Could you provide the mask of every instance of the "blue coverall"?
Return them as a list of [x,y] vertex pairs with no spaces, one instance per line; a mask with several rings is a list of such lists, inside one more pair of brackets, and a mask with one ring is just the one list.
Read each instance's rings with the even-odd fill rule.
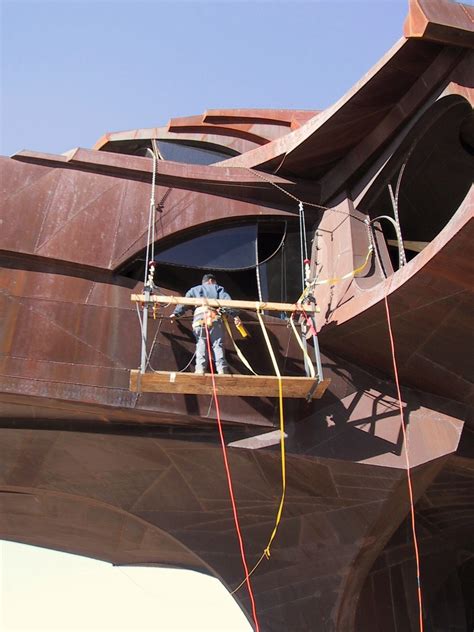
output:
[[[195,311],[193,321],[193,331],[196,338],[196,361],[195,372],[200,374],[205,373],[207,366],[207,355],[206,350],[207,344],[204,320],[206,317],[208,324],[208,328],[216,369],[218,374],[223,374],[228,373],[228,366],[226,361],[223,343],[224,335],[224,325],[220,316],[216,311],[208,307],[198,307]],[[230,300],[231,298],[222,286],[215,284],[209,284],[205,283],[193,287],[186,292],[186,298],[204,298]],[[182,316],[189,307],[182,305],[178,305],[172,315],[178,317]],[[225,310],[232,315],[236,313],[232,310]]]

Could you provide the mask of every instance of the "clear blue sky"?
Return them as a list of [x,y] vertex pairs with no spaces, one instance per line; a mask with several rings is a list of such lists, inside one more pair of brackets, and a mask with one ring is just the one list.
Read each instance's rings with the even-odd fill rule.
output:
[[[164,125],[170,117],[198,114],[207,109],[236,107],[322,109],[332,104],[356,83],[401,36],[408,0],[259,1],[174,2],[105,0],[101,2],[1,0],[1,154],[10,155],[24,148],[58,154],[76,146],[89,147],[105,132]],[[1,546],[0,628],[4,632],[42,630],[64,631],[75,625],[76,632],[152,629],[159,632],[200,630],[243,631],[251,629],[230,596],[216,580],[192,573],[149,569],[115,569],[102,563],[4,542]]]
[[254,1],[181,1],[59,0],[55,2],[19,0],[2,0],[2,77],[1,154],[8,155],[25,148],[60,154],[76,146],[89,147],[105,132],[163,125],[172,117],[200,113],[209,108],[254,107],[321,109],[333,103],[360,78],[401,36],[409,0]]

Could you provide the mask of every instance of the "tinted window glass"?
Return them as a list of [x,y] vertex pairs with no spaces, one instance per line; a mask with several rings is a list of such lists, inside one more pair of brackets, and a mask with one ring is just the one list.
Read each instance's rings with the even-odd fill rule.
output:
[[256,266],[256,248],[257,226],[253,224],[244,226],[232,227],[216,230],[188,240],[158,253],[155,258],[158,262],[190,267],[220,270],[242,268]]
[[195,146],[181,142],[165,141],[161,140],[156,142],[163,159],[176,162],[191,164],[209,165],[227,159],[232,156],[238,154],[235,152],[230,152],[227,153],[212,149],[208,149],[202,146]]
[[[260,287],[262,301],[293,302],[301,295],[301,261],[299,227],[295,221],[273,219],[251,224],[225,227],[196,236],[169,248],[156,251],[155,260],[159,263],[154,280],[159,286],[182,292],[199,283],[202,277],[203,270],[207,271],[212,270],[218,273],[218,282],[226,287],[232,297],[250,300],[258,300]],[[125,274],[137,279],[142,279],[144,272],[144,252],[141,257],[132,262]],[[259,265],[257,270],[257,253]]]
[[260,266],[262,297],[264,301],[287,302],[292,303],[298,299],[302,291],[301,282],[301,265],[300,238],[298,233],[296,227],[292,227],[287,233],[283,247],[279,250],[275,256]]

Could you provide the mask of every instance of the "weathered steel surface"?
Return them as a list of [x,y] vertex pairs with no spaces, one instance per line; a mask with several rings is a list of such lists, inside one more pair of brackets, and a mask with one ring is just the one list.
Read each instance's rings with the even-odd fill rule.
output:
[[[360,144],[370,143],[370,154],[374,153],[380,146],[381,134],[386,142],[395,132],[436,89],[455,68],[465,53],[457,49],[448,50],[434,43],[421,41],[401,40],[394,47],[364,78],[335,104],[293,132],[264,146],[220,163],[222,167],[244,167],[260,168],[288,177],[319,178],[332,168],[335,162],[356,151]],[[408,108],[399,108],[399,102],[405,100]]]
[[444,0],[409,0],[410,10],[404,25],[404,35],[408,38],[420,38],[445,44],[474,48],[474,34],[473,30],[474,18],[474,8],[471,1],[463,3],[457,0],[448,2]]
[[317,316],[320,320],[321,331],[320,336],[324,349],[330,349],[355,362],[381,370],[387,374],[392,363],[389,346],[383,343],[387,336],[386,315],[383,296],[387,294],[392,316],[400,377],[405,384],[459,401],[472,403],[474,378],[472,356],[474,341],[472,318],[474,311],[474,259],[466,254],[472,251],[474,236],[474,189],[471,189],[461,208],[450,223],[449,230],[444,230],[413,260],[382,283],[355,296],[351,302],[336,308],[324,324],[322,315]]
[[[219,447],[201,442],[199,432],[186,438],[124,436],[70,432],[2,429],[0,448],[2,465],[0,537],[98,557],[117,564],[139,563],[156,564],[167,563],[217,574],[233,590],[243,578]],[[312,630],[315,622],[325,630],[335,630],[337,617],[349,620],[355,613],[358,593],[370,568],[408,511],[404,471],[333,460],[288,457],[287,502],[281,527],[269,561],[265,561],[252,578],[262,630],[293,630]],[[250,564],[259,559],[273,525],[278,497],[279,460],[275,454],[232,450],[229,456]],[[415,497],[420,498],[447,461],[442,459],[419,468],[413,473]],[[249,607],[246,591],[240,590],[235,597],[244,609]],[[334,593],[341,594],[337,613],[334,609]]]
[[[424,610],[434,630],[474,625],[467,604],[474,573],[472,403],[473,224],[472,195],[463,188],[472,149],[472,77],[470,9],[451,2],[413,0],[406,35],[338,104],[321,113],[213,109],[201,116],[176,119],[163,128],[107,135],[99,144],[104,150],[118,142],[155,137],[214,143],[246,153],[211,167],[159,162],[155,195],[158,206],[157,244],[166,248],[195,230],[218,227],[221,222],[296,217],[299,199],[309,202],[331,201],[331,212],[305,205],[307,222],[315,227],[311,266],[312,275],[329,282],[316,287],[324,375],[331,382],[322,399],[311,401],[285,400],[287,496],[281,524],[270,555],[252,576],[262,631],[368,632],[415,629],[418,619],[412,542],[410,538],[405,449],[412,468],[421,559]],[[142,292],[142,284],[121,274],[125,264],[142,253],[146,245],[152,164],[149,158],[79,148],[59,157],[27,151],[1,161],[2,183],[0,370],[0,537],[88,555],[116,563],[171,564],[215,574],[232,590],[243,580],[211,396],[205,395],[130,393],[129,372],[139,364],[140,328],[130,294]],[[276,398],[223,396],[220,404],[233,480],[250,565],[260,557],[273,527],[281,490],[280,450],[274,432],[280,421]],[[457,147],[433,133],[418,157],[410,187],[422,173],[408,220],[416,217],[421,194],[431,200],[423,220],[429,223],[456,192],[451,215],[426,240],[409,234],[409,241],[431,241],[408,265],[394,273],[382,231],[376,230],[377,254],[357,277],[346,274],[362,265],[369,247],[365,210],[375,203],[398,172],[385,173],[393,159],[400,167],[412,129],[445,96],[464,119],[454,128]],[[151,367],[168,373],[183,369],[191,359],[195,345],[189,319],[171,326],[169,306],[149,321]],[[283,321],[264,317],[284,375],[303,375],[301,352]],[[253,367],[262,375],[274,374],[255,315],[244,316],[252,338],[241,343]],[[385,295],[391,309],[407,439],[403,436],[384,306]],[[450,152],[433,173],[426,166],[435,151]],[[244,589],[234,597],[248,615],[250,606]],[[231,348],[226,349],[233,373],[240,368]],[[439,179],[447,191],[436,189],[441,202],[431,194]],[[267,170],[258,176],[247,168],[261,166]]]
[[133,130],[122,132],[106,133],[95,145],[93,149],[114,151],[114,143],[126,141],[148,140],[158,137],[162,140],[201,142],[224,147],[242,153],[287,134],[289,130],[297,129],[302,124],[317,114],[317,111],[242,109],[222,110],[208,110],[200,116],[173,118],[165,127]]

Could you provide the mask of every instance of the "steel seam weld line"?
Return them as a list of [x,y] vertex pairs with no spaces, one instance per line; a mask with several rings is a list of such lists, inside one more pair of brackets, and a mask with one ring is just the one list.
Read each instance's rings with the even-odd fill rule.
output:
[[214,400],[216,407],[216,415],[221,445],[228,486],[232,507],[235,526],[240,548],[241,556],[245,574],[245,580],[247,584],[252,609],[252,613],[255,625],[255,632],[260,632],[254,597],[247,565],[243,540],[240,528],[236,504],[233,489],[229,463],[228,462],[225,442],[223,432],[220,414],[220,409],[217,394],[214,371],[212,363],[212,357],[210,339],[207,323],[204,322],[205,329],[209,364],[210,368]]
[[407,481],[410,504],[411,523],[416,564],[417,586],[417,591],[419,610],[419,626],[420,632],[424,631],[423,621],[422,596],[420,574],[420,562],[415,520],[415,513],[411,475],[411,470],[409,458],[406,428],[401,398],[401,394],[398,373],[394,341],[387,295],[390,287],[387,287],[384,294],[384,298],[387,320],[393,366],[399,406],[401,423],[404,442],[404,448],[407,471]]

